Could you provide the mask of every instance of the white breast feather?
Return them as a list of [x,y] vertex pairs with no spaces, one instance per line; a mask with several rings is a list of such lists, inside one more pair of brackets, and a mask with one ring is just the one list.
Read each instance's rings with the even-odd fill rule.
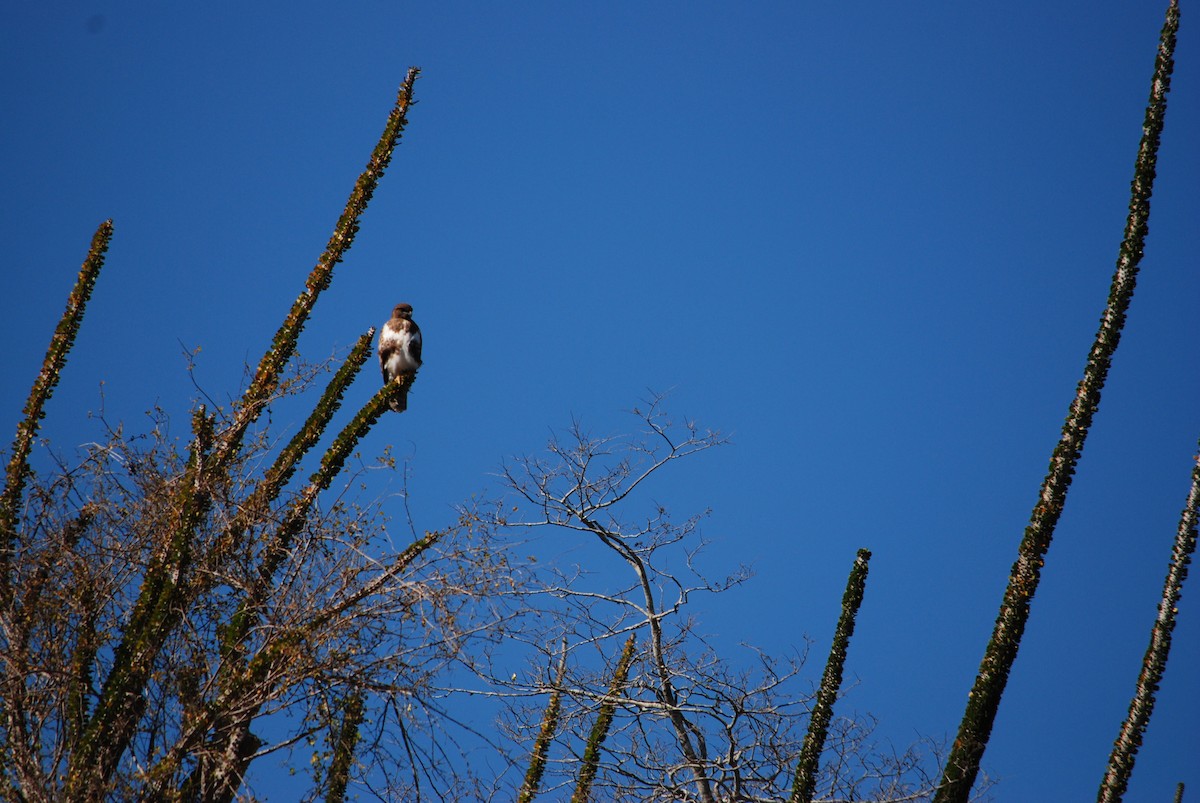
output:
[[412,343],[421,341],[419,333],[414,336],[409,331],[395,331],[390,327],[386,327],[381,334],[381,344],[385,344],[393,349],[386,364],[386,368],[390,375],[394,376],[401,371],[416,371],[420,365],[412,358],[409,350]]

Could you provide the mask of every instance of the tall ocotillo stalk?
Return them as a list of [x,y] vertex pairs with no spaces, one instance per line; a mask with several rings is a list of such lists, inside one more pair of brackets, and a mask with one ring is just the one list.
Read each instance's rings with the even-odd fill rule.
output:
[[[220,536],[200,558],[203,568],[193,574],[192,580],[180,593],[181,605],[188,609],[223,574],[223,565],[241,545],[255,522],[269,517],[271,507],[297,468],[298,462],[316,443],[339,408],[343,395],[370,354],[372,338],[375,330],[371,328],[361,336],[322,394],[309,417],[285,447],[226,524]],[[253,584],[231,618],[221,630],[222,667],[225,673],[240,668],[236,658],[245,635],[257,622],[254,611],[264,595],[269,592],[274,573],[291,537],[290,532],[285,540],[274,536],[262,555],[258,582]],[[163,783],[169,783],[188,749],[195,748],[203,734],[194,730],[192,739],[182,740],[165,753],[153,770],[146,774],[146,790],[149,797],[166,795]],[[187,712],[196,721],[202,720],[199,712]],[[312,500],[323,487],[319,486],[310,493]]]
[[[27,769],[32,775],[35,761],[25,737],[29,727],[24,704],[27,687],[25,670],[9,651],[25,638],[22,611],[13,587],[12,569],[14,556],[20,548],[18,529],[24,489],[30,473],[29,457],[48,401],[57,385],[68,355],[74,343],[113,234],[113,221],[107,220],[98,227],[67,302],[65,310],[52,336],[40,370],[30,390],[12,447],[0,499],[0,631],[5,649],[0,651],[0,753],[0,783],[6,787],[10,771],[19,778]],[[73,704],[69,713],[73,739],[81,708]],[[37,606],[38,592],[30,588],[25,604]],[[91,514],[85,509],[76,521],[81,530]],[[86,652],[89,639],[83,638],[82,652]]]
[[[392,563],[387,570],[334,607],[293,628],[280,632],[252,658],[239,666],[239,674],[235,677],[226,676],[220,695],[238,714],[236,718],[222,718],[220,712],[206,711],[206,730],[210,722],[216,731],[202,752],[202,757],[179,791],[178,798],[186,800],[232,801],[253,758],[256,740],[249,727],[266,702],[262,694],[255,694],[279,676],[281,668],[299,652],[305,649],[306,640],[328,621],[380,592],[385,583],[392,580],[440,539],[442,532],[430,532],[409,545]],[[144,799],[158,799],[159,795],[149,795]]]
[[561,710],[562,686],[565,675],[567,663],[566,643],[564,641],[552,693],[545,710],[526,774],[520,791],[517,797],[517,803],[531,803],[538,793],[547,763],[549,750],[559,723]]
[[[419,69],[413,67],[407,74],[381,136],[363,173],[357,180],[328,245],[261,360],[230,421],[217,431],[215,415],[207,415],[202,408],[194,419],[195,445],[179,495],[177,519],[162,537],[164,548],[146,572],[126,628],[114,651],[113,669],[104,681],[94,711],[85,726],[67,772],[66,793],[71,798],[95,797],[101,793],[129,744],[142,708],[143,692],[161,647],[182,618],[195,561],[206,556],[193,554],[194,533],[207,514],[211,501],[210,488],[221,485],[241,446],[246,431],[259,416],[278,385],[281,372],[295,352],[297,339],[318,297],[330,283],[334,266],[341,260],[353,241],[360,219],[400,139]],[[349,434],[345,430],[322,462],[321,477],[341,469],[345,438],[358,439],[378,417],[381,393],[357,416]],[[290,525],[303,524],[305,506]]]
[[198,594],[211,577],[219,575],[218,568],[232,550],[238,548],[255,518],[265,516],[297,469],[299,462],[316,444],[340,406],[344,394],[370,355],[375,328],[371,327],[358,340],[341,366],[327,385],[325,390],[305,422],[285,447],[280,451],[271,467],[267,470],[227,525],[219,541],[206,556],[207,568],[204,579],[195,583],[191,593]]
[[817,773],[832,714],[832,708],[841,686],[849,643],[853,633],[857,614],[863,600],[871,552],[860,548],[854,562],[843,598],[841,612],[821,684],[797,765],[791,803],[811,803],[815,793]]
[[632,633],[627,640],[611,681],[608,694],[602,703],[586,744],[577,785],[571,799],[571,803],[588,803],[599,765],[600,752],[609,732],[616,710],[616,703],[627,682],[629,670],[633,660],[636,636]]
[[333,749],[333,757],[329,774],[329,785],[324,803],[343,803],[345,796],[355,749],[360,739],[359,728],[365,717],[364,703],[362,693],[356,691],[346,698],[343,705],[343,717],[337,732],[336,739]]
[[383,133],[366,167],[357,180],[326,247],[306,281],[305,286],[278,330],[270,346],[261,359],[253,379],[240,400],[234,420],[217,451],[218,461],[224,462],[239,449],[245,431],[257,418],[278,382],[279,375],[295,351],[297,340],[320,293],[329,286],[335,265],[341,261],[351,246],[359,227],[359,221],[388,165],[407,123],[407,111],[412,104],[413,88],[420,71],[418,67],[411,67],[401,85],[395,105],[390,113]]
[[1200,457],[1192,471],[1192,482],[1185,507],[1182,512],[1158,610],[1127,717],[1120,728],[1098,795],[1098,803],[1119,803],[1126,791],[1136,757],[1155,704],[1155,695],[1163,676],[1170,651],[1172,634],[1175,626],[1178,604],[1191,559],[1197,547],[1197,518],[1200,511]]
[[965,803],[969,797],[1027,621],[1045,557],[1066,498],[1069,485],[1090,428],[1132,298],[1147,231],[1157,154],[1164,121],[1179,17],[1178,0],[1171,0],[1161,35],[1142,136],[1136,160],[1128,218],[1107,305],[1081,380],[1072,403],[1019,549],[993,631],[973,687],[935,799],[935,803]]
[[44,415],[44,407],[54,391],[78,332],[113,234],[112,220],[107,220],[100,225],[94,235],[87,255],[82,265],[75,285],[68,297],[66,309],[52,337],[40,371],[34,382],[23,411],[24,417],[18,425],[6,472],[4,489],[0,496],[0,607],[7,607],[10,590],[9,568],[12,554],[17,545],[16,534],[22,495],[29,472],[28,458]]
[[[251,658],[240,654],[240,649],[231,649],[238,636],[244,636],[253,622],[257,604],[269,589],[270,580],[279,560],[278,553],[273,554],[302,530],[314,501],[341,471],[345,461],[405,386],[402,382],[391,382],[380,389],[340,432],[323,456],[319,467],[303,490],[299,492],[273,534],[260,570],[259,581],[250,589],[249,597],[234,614],[226,629],[229,634],[223,644],[224,660],[215,682],[219,688],[218,697],[228,702],[241,699],[276,675],[275,670],[307,635],[326,620],[377,592],[382,583],[401,571],[438,539],[439,533],[430,533],[404,550],[391,568],[320,616],[313,616],[299,629],[283,632]],[[237,717],[213,724],[216,731],[183,787],[185,799],[194,793],[218,800],[232,800],[255,751],[244,747],[254,740],[249,728],[265,701],[260,694],[256,701],[233,706],[239,713]]]

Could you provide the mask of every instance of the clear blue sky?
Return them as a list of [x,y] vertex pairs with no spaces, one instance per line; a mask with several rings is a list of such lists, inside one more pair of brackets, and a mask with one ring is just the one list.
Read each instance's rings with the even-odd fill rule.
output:
[[[214,396],[235,392],[244,362],[256,362],[322,248],[410,64],[423,67],[409,129],[349,255],[303,336],[302,352],[323,358],[409,300],[426,335],[426,363],[406,414],[377,429],[363,451],[391,443],[412,461],[412,504],[419,528],[442,527],[506,455],[540,449],[549,428],[579,417],[599,431],[618,430],[647,388],[673,391],[671,409],[732,434],[734,441],[655,490],[680,515],[711,507],[709,565],[744,559],[758,571],[754,582],[703,609],[704,631],[781,650],[812,635],[817,679],[855,549],[872,548],[871,577],[847,669],[859,683],[841,709],[872,712],[896,744],[955,731],[1022,533],[1104,304],[1128,205],[1128,190],[1165,2],[861,3],[81,3],[6,3],[0,11],[0,182],[3,187],[0,424],[11,431],[94,229],[111,216],[117,233],[75,352],[48,412],[47,433],[65,450],[96,435],[82,414],[100,407],[135,427],[155,400],[182,417],[192,393],[181,350],[201,347],[197,378]],[[1145,261],[1130,321],[1061,524],[985,762],[1000,801],[1092,800],[1145,648],[1200,431],[1196,338],[1200,277],[1200,25],[1186,2]],[[1127,800],[1166,801],[1180,779],[1200,795],[1200,588],[1186,589],[1169,670]],[[350,402],[362,403],[376,387],[368,370]]]

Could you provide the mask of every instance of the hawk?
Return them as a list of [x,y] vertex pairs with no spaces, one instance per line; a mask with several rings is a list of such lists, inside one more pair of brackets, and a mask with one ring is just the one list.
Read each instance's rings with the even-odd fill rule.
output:
[[[391,318],[381,328],[378,344],[378,353],[383,381],[385,385],[404,373],[409,374],[407,385],[411,385],[412,380],[421,365],[422,339],[419,327],[412,319],[413,307],[407,303],[400,303],[394,309]],[[406,386],[401,395],[390,403],[391,409],[397,412],[406,411],[408,387]]]

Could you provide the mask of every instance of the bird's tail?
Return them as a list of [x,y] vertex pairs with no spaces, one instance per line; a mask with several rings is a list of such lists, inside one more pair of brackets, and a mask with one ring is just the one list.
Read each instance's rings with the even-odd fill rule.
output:
[[397,397],[391,400],[389,404],[392,411],[399,413],[401,413],[405,411],[407,407],[407,390]]

